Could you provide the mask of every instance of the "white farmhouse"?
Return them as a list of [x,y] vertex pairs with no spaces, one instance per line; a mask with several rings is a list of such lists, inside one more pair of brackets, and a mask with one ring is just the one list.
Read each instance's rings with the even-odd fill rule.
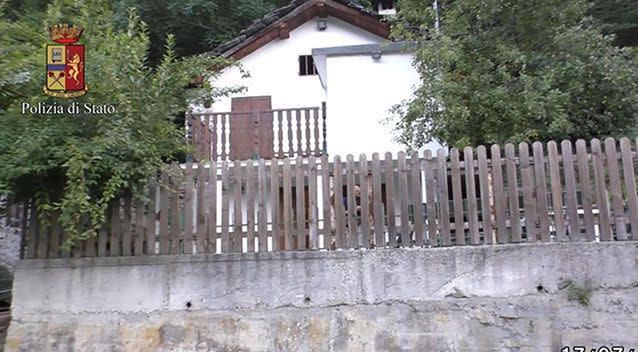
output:
[[[383,123],[392,106],[410,97],[420,77],[412,65],[412,55],[404,44],[389,41],[389,26],[380,14],[394,14],[393,1],[374,1],[378,12],[372,12],[351,1],[343,0],[294,0],[288,5],[273,11],[253,23],[235,38],[217,48],[213,53],[236,59],[250,76],[245,78],[238,67],[226,68],[213,84],[220,86],[243,86],[247,89],[240,95],[220,99],[205,111],[213,136],[195,132],[194,138],[213,147],[199,151],[216,159],[276,158],[326,154],[344,156],[348,154],[396,152],[405,148],[392,140],[391,127]],[[436,150],[440,145],[433,143],[427,147]]]

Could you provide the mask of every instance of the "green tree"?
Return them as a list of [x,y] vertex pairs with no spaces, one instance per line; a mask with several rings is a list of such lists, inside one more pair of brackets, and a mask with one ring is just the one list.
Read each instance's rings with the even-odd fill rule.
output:
[[[225,94],[234,89],[215,89],[206,84],[200,89],[185,89],[194,76],[204,74],[208,78],[216,73],[208,68],[228,65],[225,60],[196,56],[180,59],[176,58],[174,36],[168,36],[165,43],[166,52],[158,66],[150,69],[146,60],[149,42],[144,23],[131,11],[126,30],[117,30],[113,24],[113,14],[107,3],[97,0],[58,0],[51,3],[45,12],[33,13],[0,22],[0,50],[2,61],[0,68],[0,89],[1,95],[0,116],[0,195],[14,199],[37,199],[41,211],[57,211],[71,243],[75,240],[92,236],[105,219],[107,205],[115,198],[129,194],[139,194],[148,178],[166,163],[187,151],[182,129],[173,123],[174,116],[185,110],[189,103]],[[42,92],[45,69],[45,45],[50,42],[46,28],[57,23],[73,23],[85,28],[81,42],[85,44],[87,53],[86,74],[89,90],[88,95],[70,100],[47,97]],[[116,113],[99,115],[82,113],[72,116],[22,113],[23,104],[36,106],[40,103],[67,107],[71,103],[115,106]]]
[[159,62],[164,52],[163,42],[167,33],[173,33],[176,38],[175,52],[180,57],[207,52],[238,34],[240,30],[249,25],[253,20],[262,16],[275,7],[274,0],[269,1],[257,0],[241,0],[237,1],[217,0],[117,0],[115,4],[118,23],[126,23],[129,9],[133,8],[137,10],[142,20],[147,23],[150,42],[149,60],[153,64]]
[[628,134],[635,123],[638,112],[638,57],[632,48],[619,48],[612,45],[612,38],[602,35],[595,21],[586,16],[588,6],[584,0],[534,0],[530,1],[472,0],[439,0],[440,31],[434,28],[436,15],[429,0],[401,0],[399,18],[392,28],[394,37],[417,42],[414,64],[421,77],[421,83],[413,97],[394,108],[394,120],[400,141],[412,146],[420,146],[429,138],[435,138],[453,146],[570,138],[587,138]]
[[604,34],[615,34],[615,43],[620,46],[638,46],[638,1],[632,0],[596,0],[590,10],[591,15],[600,22],[601,28]]

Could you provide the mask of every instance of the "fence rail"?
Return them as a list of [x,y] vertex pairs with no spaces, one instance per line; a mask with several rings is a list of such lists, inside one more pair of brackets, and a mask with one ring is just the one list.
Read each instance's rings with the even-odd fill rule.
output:
[[408,246],[427,247],[533,242],[637,240],[634,230],[638,228],[638,201],[635,176],[636,148],[627,137],[617,141],[610,138],[601,143],[597,138],[588,143],[580,139],[573,145],[570,141],[527,144],[469,148],[458,150],[401,154],[395,160],[391,154],[340,158],[314,157],[277,160],[229,161],[176,165],[162,172],[149,184],[147,200],[125,199],[115,202],[109,211],[109,221],[96,237],[77,244],[70,252],[60,249],[66,238],[58,225],[43,228],[35,215],[29,218],[25,258],[128,256],[171,254],[322,250]]

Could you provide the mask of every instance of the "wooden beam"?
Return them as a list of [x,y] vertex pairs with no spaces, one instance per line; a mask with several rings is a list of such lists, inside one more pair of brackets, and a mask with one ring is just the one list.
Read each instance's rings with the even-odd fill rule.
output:
[[389,38],[390,28],[388,24],[347,6],[331,0],[315,0],[299,7],[280,19],[254,34],[248,38],[242,43],[226,52],[226,55],[238,60],[243,58],[275,39],[285,39],[289,37],[289,33],[300,26],[316,17],[323,17],[332,16],[383,38]]
[[286,22],[282,22],[278,27],[278,38],[284,40],[282,39],[286,39],[290,37],[290,31]]

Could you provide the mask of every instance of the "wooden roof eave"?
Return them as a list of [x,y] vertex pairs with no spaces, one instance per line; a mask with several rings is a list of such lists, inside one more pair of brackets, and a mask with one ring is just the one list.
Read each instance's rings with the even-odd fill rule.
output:
[[323,17],[332,16],[357,27],[383,38],[389,38],[390,30],[389,25],[361,12],[342,4],[331,1],[321,1],[309,2],[297,8],[278,20],[272,23],[244,40],[239,44],[223,53],[223,57],[228,57],[239,60],[245,57],[274,40],[283,37],[287,37],[286,33],[281,33],[282,30],[290,32],[307,22],[316,17]]

